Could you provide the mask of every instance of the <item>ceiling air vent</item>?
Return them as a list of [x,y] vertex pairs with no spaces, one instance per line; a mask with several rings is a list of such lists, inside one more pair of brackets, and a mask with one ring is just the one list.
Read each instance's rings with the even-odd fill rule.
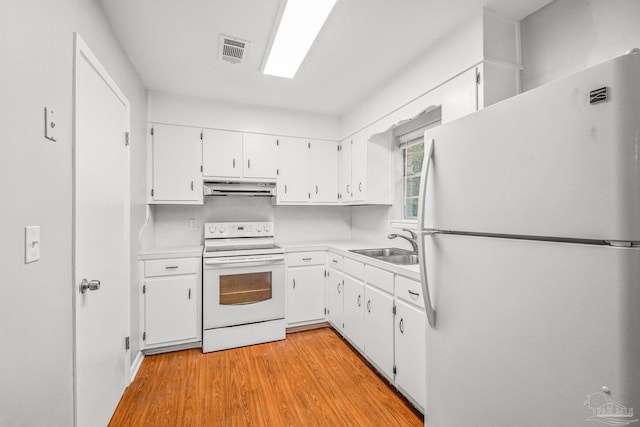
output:
[[250,42],[240,39],[223,35],[220,35],[219,52],[219,60],[235,64],[242,64],[245,62]]

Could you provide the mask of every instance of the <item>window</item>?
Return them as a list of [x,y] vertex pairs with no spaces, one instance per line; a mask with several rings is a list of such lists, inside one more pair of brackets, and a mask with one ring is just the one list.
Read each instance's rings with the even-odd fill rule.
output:
[[417,219],[421,173],[424,156],[424,142],[421,137],[418,142],[406,145],[403,150],[404,168],[403,180],[404,192],[404,219]]

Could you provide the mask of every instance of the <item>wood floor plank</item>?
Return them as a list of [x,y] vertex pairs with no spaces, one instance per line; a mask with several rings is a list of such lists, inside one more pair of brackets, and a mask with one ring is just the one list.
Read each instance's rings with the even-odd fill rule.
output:
[[188,427],[221,426],[229,427],[318,426],[423,426],[423,420],[420,414],[382,378],[340,337],[332,329],[326,328],[290,334],[282,341],[205,354],[199,348],[145,357],[136,379],[127,389],[110,423],[110,427],[129,426],[183,426]]

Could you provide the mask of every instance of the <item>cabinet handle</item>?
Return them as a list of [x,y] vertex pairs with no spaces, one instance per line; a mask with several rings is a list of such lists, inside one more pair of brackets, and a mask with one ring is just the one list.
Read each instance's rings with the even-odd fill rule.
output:
[[372,301],[368,300],[367,305],[367,310],[370,314],[371,310],[371,302]]
[[167,266],[164,268],[168,270],[171,269],[176,269],[178,268],[177,264],[176,266]]
[[338,263],[338,260],[334,259],[331,261],[334,263]]
[[310,261],[313,259],[310,257],[306,258],[301,259],[304,261]]
[[341,284],[340,281],[337,285],[337,291],[339,295],[341,292],[341,288],[340,286]]
[[410,290],[408,290],[408,292],[412,297],[417,298],[419,295],[419,293],[414,292]]
[[404,327],[403,318],[401,318],[399,324],[399,329],[402,334],[404,333]]
[[194,189],[194,182],[192,179],[191,184],[191,191],[195,190]]
[[191,297],[191,288],[189,288],[188,291],[188,298],[190,301]]
[[295,279],[293,279],[293,289],[295,289],[296,285]]
[[287,186],[285,183],[284,187],[285,191],[285,195],[287,192]]
[[362,192],[362,182],[360,182],[359,185],[359,191]]
[[232,163],[233,168],[235,168],[235,158],[233,158]]
[[358,307],[361,307],[361,295],[358,295],[358,297],[357,301]]
[[315,190],[316,196],[318,193],[318,185],[316,185],[315,188],[316,192]]
[[248,159],[247,163],[248,161],[248,169],[250,169],[250,159]]
[[346,192],[349,193],[350,193],[349,189],[350,185],[348,183],[346,186]]

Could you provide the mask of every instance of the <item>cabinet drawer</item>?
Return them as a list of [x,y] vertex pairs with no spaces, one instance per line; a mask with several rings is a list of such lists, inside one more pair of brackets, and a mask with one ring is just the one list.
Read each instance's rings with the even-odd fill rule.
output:
[[326,252],[322,251],[315,251],[313,252],[301,252],[291,253],[287,254],[287,263],[288,267],[292,267],[310,265],[320,265],[325,263],[325,256]]
[[165,276],[197,273],[199,269],[201,258],[174,258],[176,259],[153,260],[145,261],[145,277]]
[[396,276],[395,285],[396,291],[396,295],[398,298],[416,306],[420,307],[424,309],[424,299],[422,293],[422,287],[420,282],[414,281],[401,276]]
[[360,280],[364,280],[364,264],[349,258],[344,258],[343,266],[344,272]]
[[365,279],[366,283],[370,284],[383,290],[393,295],[394,285],[394,274],[390,272],[369,265],[365,265]]
[[328,264],[329,266],[341,271],[343,270],[343,257],[339,255],[333,253],[329,253],[328,260]]

